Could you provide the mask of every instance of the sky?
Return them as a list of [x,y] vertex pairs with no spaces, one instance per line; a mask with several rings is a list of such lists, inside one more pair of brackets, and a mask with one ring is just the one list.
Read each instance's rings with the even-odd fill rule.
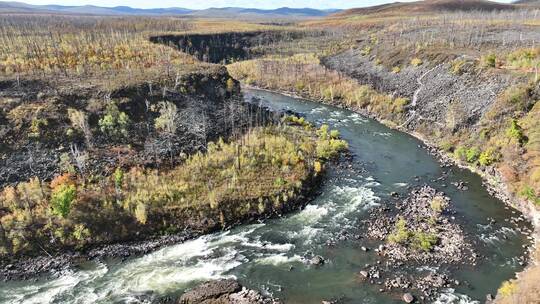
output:
[[[306,7],[322,9],[337,8],[342,9],[369,6],[398,1],[396,0],[297,0],[275,0],[271,1],[267,0],[162,0],[158,1],[138,0],[44,0],[14,0],[32,4],[36,4],[40,5],[47,4],[72,5],[84,5],[88,4],[107,7],[118,6],[128,6],[136,8],[153,8],[180,7],[192,9],[203,9],[211,7],[242,7],[251,8],[272,9],[282,7],[304,8]],[[497,2],[511,2],[511,0],[501,0]],[[399,0],[402,2],[411,2],[411,0]]]

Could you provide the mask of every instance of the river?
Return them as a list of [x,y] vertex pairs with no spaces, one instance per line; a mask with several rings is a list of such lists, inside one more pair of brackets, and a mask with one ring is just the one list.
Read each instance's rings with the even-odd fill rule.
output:
[[[470,284],[461,284],[456,290],[448,289],[441,293],[438,303],[483,303],[488,292],[494,294],[501,282],[510,278],[524,267],[518,264],[518,257],[525,253],[523,245],[531,243],[518,231],[517,226],[506,221],[515,212],[506,208],[502,202],[488,194],[479,176],[459,168],[441,168],[436,159],[419,146],[421,142],[411,136],[388,128],[377,122],[350,111],[265,91],[245,90],[246,99],[258,96],[266,106],[276,109],[287,109],[303,114],[308,120],[317,124],[326,123],[339,130],[343,138],[347,140],[354,157],[351,170],[330,169],[319,196],[302,211],[261,223],[241,226],[229,231],[205,236],[179,244],[166,247],[152,253],[125,261],[113,260],[85,263],[76,269],[61,273],[52,278],[30,281],[0,283],[0,303],[147,303],[164,296],[174,296],[202,281],[220,278],[235,277],[244,285],[283,299],[285,303],[310,304],[336,298],[343,298],[345,303],[402,303],[394,296],[379,293],[377,287],[359,282],[357,274],[366,264],[375,262],[375,254],[361,251],[362,241],[344,237],[359,232],[358,223],[366,217],[368,209],[386,202],[391,192],[405,194],[408,186],[428,184],[444,192],[452,199],[457,219],[483,256],[478,265],[465,267],[453,271],[455,279]],[[323,267],[314,267],[305,261],[314,255],[322,255],[328,262]],[[460,191],[450,183],[464,180],[469,186],[469,191]],[[444,171],[450,171],[446,181],[437,181]],[[436,267],[417,271],[440,271]],[[330,239],[338,240],[336,244],[327,244]],[[494,218],[495,224],[489,224],[488,218]]]

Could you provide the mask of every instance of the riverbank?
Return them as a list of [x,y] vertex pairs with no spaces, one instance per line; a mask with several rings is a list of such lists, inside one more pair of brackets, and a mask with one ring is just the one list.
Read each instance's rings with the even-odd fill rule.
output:
[[[38,253],[39,257],[27,259],[20,253],[3,260],[2,279],[26,278],[53,270],[66,269],[77,261],[110,257],[125,257],[143,254],[161,247],[220,230],[226,230],[243,223],[249,223],[284,214],[305,206],[315,194],[325,170],[325,163],[338,157],[346,148],[346,143],[340,140],[325,126],[316,131],[311,125],[294,126],[285,124],[278,127],[255,128],[238,140],[227,144],[221,141],[210,145],[207,153],[194,155],[182,165],[169,172],[131,170],[123,174],[119,184],[117,174],[111,189],[117,200],[124,204],[136,202],[136,208],[126,208],[117,211],[128,212],[133,209],[133,221],[125,220],[130,214],[123,214],[123,225],[134,225],[131,230],[134,234],[123,237],[114,235],[110,245],[100,246],[99,230],[95,230],[92,222],[85,222],[85,228],[94,233],[81,240],[76,238],[69,243],[57,243]],[[93,184],[79,183],[76,199],[88,198],[87,192],[91,190],[93,202],[107,201],[104,192],[95,192]],[[76,200],[65,215],[70,218],[80,212],[77,208],[87,205]],[[231,179],[222,172],[240,173],[244,176],[231,185]],[[175,191],[176,184],[182,189],[182,196],[169,201],[170,191]],[[201,190],[201,181],[213,183],[214,190]],[[165,229],[165,237],[153,238]],[[118,243],[138,240],[138,242],[125,244]],[[183,203],[183,208],[173,208]],[[98,218],[106,222],[109,218]]]

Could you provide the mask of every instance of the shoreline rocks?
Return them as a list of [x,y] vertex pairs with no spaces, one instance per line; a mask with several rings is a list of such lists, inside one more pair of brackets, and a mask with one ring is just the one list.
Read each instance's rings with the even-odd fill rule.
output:
[[186,292],[177,300],[176,304],[281,304],[280,300],[265,297],[257,291],[249,289],[240,285],[235,279],[224,279],[213,281],[205,282]]

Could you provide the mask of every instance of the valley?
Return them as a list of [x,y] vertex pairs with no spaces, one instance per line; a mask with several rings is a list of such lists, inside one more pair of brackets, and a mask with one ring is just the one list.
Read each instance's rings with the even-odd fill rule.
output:
[[38,15],[1,15],[0,98],[0,187],[0,301],[8,303],[177,303],[256,303],[402,303],[533,303],[540,295],[537,278],[540,178],[537,113],[540,90],[539,8],[529,3],[508,4],[471,0],[456,5],[448,0],[430,0],[340,11],[329,15],[275,22],[261,17],[236,20],[174,17],[122,16],[80,17],[65,15],[55,18]]

